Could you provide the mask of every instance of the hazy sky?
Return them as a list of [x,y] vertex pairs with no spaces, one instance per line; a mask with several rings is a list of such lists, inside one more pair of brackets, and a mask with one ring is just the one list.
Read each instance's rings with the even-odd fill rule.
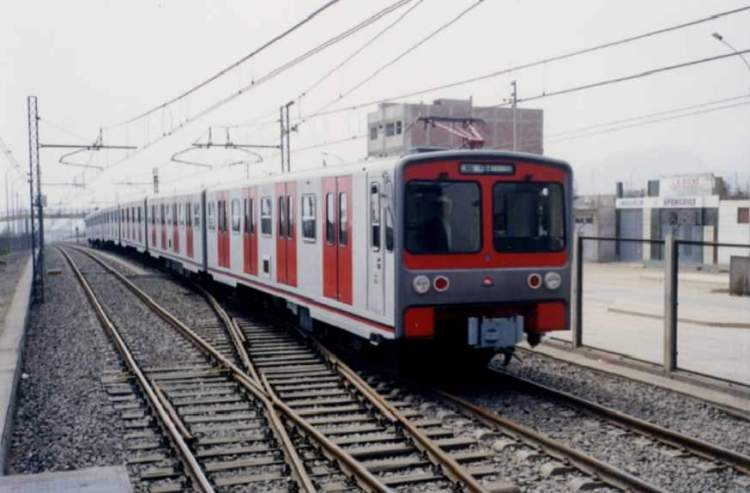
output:
[[[0,0],[0,135],[24,167],[28,166],[26,115],[26,95],[39,96],[42,142],[89,143],[104,126],[105,143],[143,146],[177,124],[330,37],[354,25],[394,1],[342,0],[299,30],[196,95],[131,125],[117,124],[171,98],[238,59],[323,4],[325,0],[209,0],[23,0]],[[750,70],[735,57],[596,89],[529,102],[525,106],[545,109],[545,153],[572,162],[579,192],[611,192],[617,179],[640,186],[646,178],[667,174],[710,171],[746,183],[750,178],[750,104],[616,131],[563,140],[552,136],[572,129],[750,94]],[[352,105],[474,76],[744,6],[743,1],[669,0],[587,0],[562,2],[551,0],[485,0],[463,18],[332,107]],[[127,158],[123,151],[78,154],[74,159],[108,168],[102,172],[58,164],[59,150],[42,150],[44,182],[85,181],[87,189],[47,188],[50,203],[63,200],[80,204],[128,197],[151,189],[114,185],[122,181],[149,182],[153,167],[159,166],[163,192],[200,183],[210,184],[244,177],[244,168],[222,166],[245,156],[220,149],[188,154],[187,158],[216,164],[212,171],[169,162],[171,155],[197,140],[206,140],[208,126],[214,126],[213,140],[223,142],[227,135],[220,125],[265,121],[277,117],[279,105],[292,98],[414,4],[415,0],[366,29],[237,98],[154,145]],[[410,99],[428,101],[440,97],[473,98],[477,105],[499,104],[510,95],[510,80],[517,79],[520,98],[729,52],[711,34],[716,31],[739,50],[750,48],[750,11],[598,52]],[[336,98],[387,61],[471,5],[476,0],[424,0],[395,27],[294,105],[292,115],[296,120]],[[293,136],[292,149],[363,134],[368,107],[308,121]],[[362,139],[293,153],[294,169],[364,157],[366,141]],[[276,144],[279,131],[277,123],[233,128],[229,136],[233,142]],[[251,168],[254,174],[278,169],[278,157],[268,150],[262,163]],[[748,97],[727,104],[749,103]]]

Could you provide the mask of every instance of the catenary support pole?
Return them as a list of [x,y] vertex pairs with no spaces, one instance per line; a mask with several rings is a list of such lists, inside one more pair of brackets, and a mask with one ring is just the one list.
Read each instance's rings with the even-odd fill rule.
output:
[[678,282],[678,268],[679,262],[678,245],[672,233],[668,233],[665,238],[664,253],[664,305],[663,362],[664,372],[669,373],[675,370],[677,365],[677,310],[678,298],[677,294]]

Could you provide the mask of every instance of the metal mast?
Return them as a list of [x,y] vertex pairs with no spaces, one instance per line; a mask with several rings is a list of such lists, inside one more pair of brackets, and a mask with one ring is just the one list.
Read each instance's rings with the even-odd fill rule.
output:
[[31,218],[32,255],[33,269],[33,282],[32,293],[34,302],[44,303],[44,202],[41,187],[41,174],[39,154],[40,147],[39,142],[38,125],[39,117],[38,115],[37,96],[28,96],[27,101],[28,132],[29,140],[29,183]]

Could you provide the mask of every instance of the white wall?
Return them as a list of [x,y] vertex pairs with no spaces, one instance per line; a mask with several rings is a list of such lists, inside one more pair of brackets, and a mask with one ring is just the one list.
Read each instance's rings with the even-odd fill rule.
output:
[[[729,243],[750,244],[750,224],[737,224],[737,209],[741,207],[750,207],[750,200],[726,200],[720,202],[719,206],[718,229],[718,243]],[[718,263],[728,265],[732,255],[746,256],[750,256],[750,248],[720,248],[718,252]]]

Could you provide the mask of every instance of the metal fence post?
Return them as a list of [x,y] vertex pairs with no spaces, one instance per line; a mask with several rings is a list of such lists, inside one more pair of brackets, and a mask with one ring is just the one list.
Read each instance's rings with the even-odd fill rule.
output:
[[677,294],[678,284],[679,246],[673,235],[670,233],[665,236],[664,263],[664,322],[663,345],[664,357],[663,362],[664,372],[669,373],[675,370],[677,366],[677,306],[678,298]]
[[572,270],[573,274],[572,282],[571,311],[572,343],[572,348],[577,349],[581,347],[583,338],[582,329],[582,299],[583,277],[583,237],[575,230],[573,246],[574,253]]

